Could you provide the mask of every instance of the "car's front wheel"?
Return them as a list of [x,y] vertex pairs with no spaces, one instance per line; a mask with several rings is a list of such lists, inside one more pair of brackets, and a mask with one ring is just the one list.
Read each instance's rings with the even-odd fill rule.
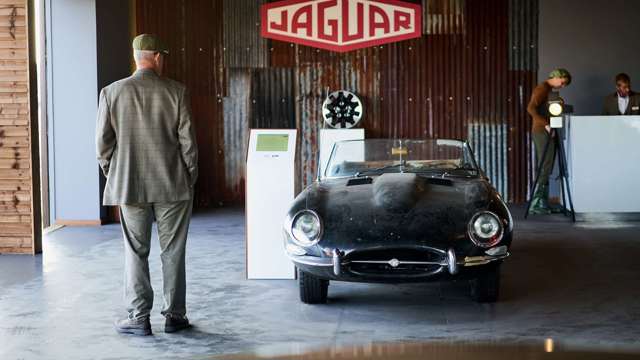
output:
[[470,281],[471,289],[471,296],[476,302],[483,303],[493,303],[498,302],[500,285],[500,264],[499,263],[486,265],[479,273],[476,278]]
[[327,302],[327,298],[329,281],[312,275],[304,272],[298,269],[298,276],[300,299],[303,303],[310,304],[323,304]]

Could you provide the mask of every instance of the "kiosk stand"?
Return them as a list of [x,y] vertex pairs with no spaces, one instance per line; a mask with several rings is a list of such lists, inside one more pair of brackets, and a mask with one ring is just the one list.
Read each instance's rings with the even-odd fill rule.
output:
[[247,161],[246,188],[246,215],[247,279],[295,279],[295,267],[285,254],[283,242],[283,221],[295,194],[294,184],[295,174],[296,135],[298,130],[273,130],[251,129]]

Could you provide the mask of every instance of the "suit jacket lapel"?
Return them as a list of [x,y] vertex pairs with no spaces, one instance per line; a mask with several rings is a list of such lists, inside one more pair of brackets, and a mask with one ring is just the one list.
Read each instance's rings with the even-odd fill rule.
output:
[[618,103],[618,99],[617,94],[616,92],[608,97],[607,103],[608,111],[609,114],[620,114]]
[[630,115],[631,111],[633,96],[633,92],[630,92],[628,95],[628,102],[627,106],[623,115]]
[[632,104],[632,100],[633,98],[631,94],[629,94],[628,97],[628,101],[627,106],[623,115],[630,115],[631,111]]

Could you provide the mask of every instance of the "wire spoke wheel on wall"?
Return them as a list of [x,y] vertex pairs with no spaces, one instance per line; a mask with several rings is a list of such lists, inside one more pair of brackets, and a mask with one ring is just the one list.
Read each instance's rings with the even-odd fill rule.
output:
[[324,120],[327,125],[333,128],[342,128],[347,129],[355,127],[359,123],[362,118],[363,112],[363,106],[361,100],[353,93],[345,90],[341,90],[332,93],[327,97],[323,104],[322,111]]

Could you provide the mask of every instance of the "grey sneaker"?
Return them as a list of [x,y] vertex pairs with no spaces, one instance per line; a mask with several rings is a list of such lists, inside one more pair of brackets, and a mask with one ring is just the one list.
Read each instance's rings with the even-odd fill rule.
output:
[[115,329],[118,333],[125,334],[129,334],[141,336],[147,336],[152,334],[151,325],[148,317],[141,319],[132,319],[128,318],[120,320],[117,320],[114,324]]
[[190,328],[191,326],[187,317],[183,316],[168,314],[165,321],[165,333],[172,333],[180,331],[186,329]]

